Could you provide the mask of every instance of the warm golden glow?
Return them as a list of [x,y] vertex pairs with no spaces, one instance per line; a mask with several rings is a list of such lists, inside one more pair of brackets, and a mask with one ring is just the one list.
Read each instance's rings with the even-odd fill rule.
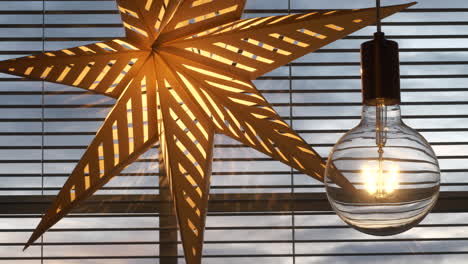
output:
[[397,165],[391,163],[387,166],[381,166],[372,164],[368,164],[363,166],[361,172],[365,184],[365,188],[368,193],[377,197],[382,198],[393,193],[397,189],[399,185],[399,169]]

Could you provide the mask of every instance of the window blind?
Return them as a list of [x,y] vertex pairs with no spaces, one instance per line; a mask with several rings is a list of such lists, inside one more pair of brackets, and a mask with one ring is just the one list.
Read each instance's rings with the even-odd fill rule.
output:
[[[442,192],[440,201],[434,210],[419,226],[403,234],[390,237],[371,237],[350,229],[330,210],[321,183],[234,141],[222,136],[216,136],[211,195],[204,250],[204,263],[408,263],[413,260],[422,263],[463,263],[468,253],[468,225],[466,204],[468,144],[468,4],[462,0],[437,1],[426,0],[410,9],[384,20],[383,29],[390,38],[400,43],[401,77],[404,121],[422,133],[432,144],[438,156],[442,171]],[[73,214],[61,221],[30,249],[22,253],[23,245],[40,219],[41,213],[60,188],[98,129],[115,100],[78,89],[56,84],[37,82],[2,74],[0,82],[0,263],[170,263],[184,263],[182,248],[173,224],[164,213],[167,207],[160,195],[157,145],[107,185]],[[369,27],[259,78],[254,82],[284,119],[325,158],[338,137],[358,123],[360,116],[359,48],[361,43],[371,38],[374,28]],[[0,60],[28,55],[37,52],[61,49],[119,37],[124,34],[115,1],[25,0],[0,0]],[[348,1],[338,0],[318,1],[302,0],[248,0],[244,17],[275,15],[323,10],[362,8],[375,5],[371,0]],[[384,5],[399,4],[405,1],[383,1]]]

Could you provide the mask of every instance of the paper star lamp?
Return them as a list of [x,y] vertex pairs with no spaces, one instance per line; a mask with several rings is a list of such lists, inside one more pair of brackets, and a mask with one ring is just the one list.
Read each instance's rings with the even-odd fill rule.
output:
[[[150,148],[159,143],[165,171],[170,180],[173,199],[187,264],[201,263],[203,239],[209,192],[214,135],[222,133],[322,182],[325,166],[318,154],[283,121],[252,83],[254,79],[287,63],[375,22],[376,9],[369,9],[263,17],[240,20],[246,0],[117,0],[126,32],[126,37],[103,42],[0,62],[0,72],[77,87],[118,99],[113,108],[28,242],[26,248],[81,202],[94,193]],[[408,7],[410,4],[382,8],[382,18]],[[353,188],[351,184],[336,175],[335,182],[345,188]]]

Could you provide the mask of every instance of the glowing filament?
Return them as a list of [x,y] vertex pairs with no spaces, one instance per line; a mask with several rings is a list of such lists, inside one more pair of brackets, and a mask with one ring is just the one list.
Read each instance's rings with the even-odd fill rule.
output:
[[394,192],[398,188],[399,184],[398,180],[399,176],[399,169],[397,165],[391,164],[386,172],[383,169],[383,167],[371,165],[363,165],[361,172],[365,184],[365,188],[369,194],[382,198]]

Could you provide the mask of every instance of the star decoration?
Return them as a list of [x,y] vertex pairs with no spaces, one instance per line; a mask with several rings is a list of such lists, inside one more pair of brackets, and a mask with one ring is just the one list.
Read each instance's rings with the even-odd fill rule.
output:
[[[172,194],[187,263],[192,264],[201,263],[203,239],[209,192],[214,135],[222,133],[323,182],[325,166],[320,157],[275,111],[255,87],[252,80],[285,64],[375,22],[375,9],[322,12],[253,18],[240,20],[246,0],[117,0],[126,34],[124,38],[5,61],[0,64],[0,72],[78,87],[118,100],[25,247],[30,245],[81,202],[93,194],[151,147],[159,143],[165,171],[170,180]],[[389,16],[413,4],[383,7],[382,17]],[[337,175],[334,182],[343,187],[353,188],[351,183],[345,181]]]

